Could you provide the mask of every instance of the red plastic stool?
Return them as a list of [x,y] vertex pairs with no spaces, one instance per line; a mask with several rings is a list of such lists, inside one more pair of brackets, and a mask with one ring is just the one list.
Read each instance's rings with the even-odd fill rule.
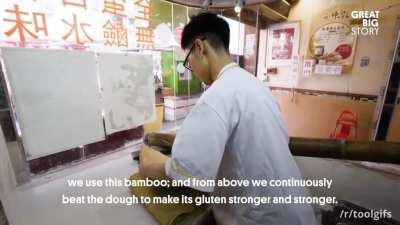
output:
[[358,125],[357,114],[349,110],[343,110],[337,119],[336,124],[335,130],[330,134],[330,138],[333,139],[349,139],[351,135],[352,131],[353,128],[354,130],[354,139],[358,138],[357,137],[357,131]]

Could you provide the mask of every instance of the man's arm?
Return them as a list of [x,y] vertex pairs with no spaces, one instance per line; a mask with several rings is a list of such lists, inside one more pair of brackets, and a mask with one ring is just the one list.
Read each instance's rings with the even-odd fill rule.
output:
[[[181,126],[175,139],[174,135],[164,134],[148,135],[146,139],[149,144],[168,146],[173,145],[173,149],[171,159],[164,155],[158,152],[144,148],[141,160],[143,160],[141,167],[141,173],[148,177],[168,177],[175,180],[185,180],[191,178],[195,178],[199,180],[216,180],[219,167],[225,150],[225,146],[230,132],[226,123],[213,107],[206,103],[202,102],[197,104],[191,111]],[[195,185],[190,185],[190,187],[203,192],[212,192],[214,187]],[[161,142],[159,136],[163,137]]]
[[142,145],[141,148],[139,157],[140,159],[139,167],[139,171],[140,175],[144,178],[159,179],[159,180],[164,179],[169,179],[166,175],[165,166],[166,162],[170,157],[167,156],[145,145]]
[[148,146],[155,146],[165,148],[169,150],[171,149],[175,138],[175,134],[169,133],[150,133],[145,135],[144,140],[145,144],[141,146],[139,158],[139,172],[143,178],[160,179],[169,179],[166,175],[165,166],[166,162],[170,157],[166,156],[159,151],[153,149]]

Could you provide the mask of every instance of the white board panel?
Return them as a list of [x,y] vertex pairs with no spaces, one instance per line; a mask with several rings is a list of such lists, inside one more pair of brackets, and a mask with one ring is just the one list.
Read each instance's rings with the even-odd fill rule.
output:
[[145,123],[150,122],[155,120],[155,97],[152,58],[150,55],[142,55],[130,53],[99,53],[99,69],[102,88],[103,104],[103,108],[105,111],[105,121],[106,133],[109,134],[128,129],[134,128]]
[[17,119],[20,124],[24,147],[28,160],[48,155],[79,146],[99,141],[105,139],[101,113],[101,104],[97,76],[98,70],[94,53],[62,50],[46,50],[19,48],[2,48],[2,54],[16,107]]

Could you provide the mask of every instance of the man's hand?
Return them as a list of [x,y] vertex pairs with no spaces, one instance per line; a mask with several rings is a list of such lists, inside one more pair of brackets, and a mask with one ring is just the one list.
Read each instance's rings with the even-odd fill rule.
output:
[[165,164],[167,160],[169,157],[157,151],[156,151],[145,145],[142,145],[141,148],[139,158],[140,158],[139,171],[140,175],[144,178],[159,179],[167,179],[167,177],[165,171]]

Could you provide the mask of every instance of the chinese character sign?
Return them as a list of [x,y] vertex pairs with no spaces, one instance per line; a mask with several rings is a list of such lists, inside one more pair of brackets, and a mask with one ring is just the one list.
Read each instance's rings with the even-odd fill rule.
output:
[[4,46],[5,43],[14,43],[14,46],[23,46],[34,43],[45,43],[49,45],[65,45],[91,46],[105,48],[130,48],[134,49],[139,48],[150,49],[154,48],[154,39],[153,28],[149,27],[150,21],[150,6],[151,0],[1,0],[0,5],[0,44]]
[[150,20],[150,0],[135,0],[135,6],[136,6],[138,10],[135,19],[137,30],[136,34],[137,40],[137,47],[140,48],[145,48],[149,49],[154,48],[154,41],[153,29],[149,28]]
[[8,27],[4,33],[5,37],[10,37],[14,36],[21,42],[26,42],[27,38],[34,39],[39,39],[39,33],[42,33],[42,35],[47,36],[48,34],[46,18],[45,14],[41,12],[28,11],[24,11],[18,4],[14,4],[11,8],[3,10],[5,11],[3,20],[4,22],[4,26]]

